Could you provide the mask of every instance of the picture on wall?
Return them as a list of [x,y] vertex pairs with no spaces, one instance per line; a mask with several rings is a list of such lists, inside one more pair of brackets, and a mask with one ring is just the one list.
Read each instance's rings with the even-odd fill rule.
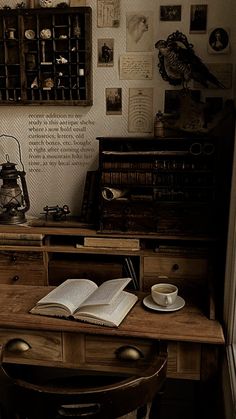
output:
[[105,38],[107,39],[98,39],[98,54],[97,52],[98,60],[98,66],[100,67],[104,66],[105,67],[114,65],[114,39],[110,38]]
[[101,28],[104,27],[119,27],[120,23],[120,0],[97,0],[97,26]]
[[160,20],[163,21],[181,21],[181,5],[176,5],[172,6],[160,6]]
[[209,33],[208,48],[208,52],[211,54],[226,54],[230,52],[230,51],[229,30],[225,28],[220,27],[216,27],[216,28],[211,29]]
[[128,53],[126,54],[120,55],[119,66],[120,79],[127,80],[151,80],[153,77],[153,66],[154,68],[153,59],[153,55],[149,54],[140,54]]
[[190,33],[206,33],[207,25],[207,5],[202,5],[196,4],[198,5],[191,5],[190,10]]
[[106,88],[105,92],[106,96],[106,114],[109,115],[121,115],[122,113],[122,89],[120,88]]
[[[182,94],[181,90],[166,90],[165,92],[164,107],[164,113],[169,114],[175,114],[180,112]],[[201,91],[199,90],[191,90],[190,93],[191,99],[198,103],[199,101],[200,103],[201,95]]]
[[153,27],[152,12],[141,12],[135,12],[127,13],[126,18],[126,50],[130,52],[139,51],[151,52],[153,49]]
[[206,97],[205,100],[207,107],[208,114],[213,117],[214,117],[215,114],[219,112],[223,109],[223,98],[221,97]]
[[153,128],[153,88],[130,88],[129,91],[128,116],[128,132],[145,133],[152,132]]

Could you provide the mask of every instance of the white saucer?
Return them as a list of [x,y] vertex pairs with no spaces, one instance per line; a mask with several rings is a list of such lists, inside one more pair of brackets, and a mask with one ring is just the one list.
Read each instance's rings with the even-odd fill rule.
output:
[[182,297],[178,296],[177,297],[175,303],[167,307],[164,307],[156,304],[153,300],[151,294],[150,294],[143,299],[143,304],[148,308],[152,309],[156,311],[169,312],[176,311],[180,309],[185,306],[185,301]]

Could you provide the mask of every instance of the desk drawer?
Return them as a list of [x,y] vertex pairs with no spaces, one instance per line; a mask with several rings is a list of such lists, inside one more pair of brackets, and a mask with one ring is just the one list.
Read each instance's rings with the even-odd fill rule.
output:
[[35,268],[44,266],[43,265],[43,256],[42,252],[34,252],[28,251],[30,252],[22,251],[17,251],[3,250],[5,251],[0,251],[0,267],[20,267],[30,265],[30,267],[35,269]]
[[168,355],[167,372],[167,376],[170,378],[186,379],[193,380],[200,380],[201,372],[201,363],[202,345],[198,343],[182,342],[168,342]]
[[157,255],[155,256],[144,256],[144,268],[143,290],[148,291],[153,284],[159,282],[163,282],[163,276],[166,277],[178,285],[180,280],[186,278],[189,280],[204,280],[207,276],[208,266],[208,262],[206,258],[197,258],[169,257]]
[[[62,361],[62,354],[61,333],[53,332],[41,332],[12,330],[0,330],[0,344],[5,346],[3,360],[6,362],[12,362],[16,363],[38,365],[41,361],[50,362],[50,366],[55,362]],[[23,341],[29,346],[28,350],[20,352],[15,352],[10,349],[10,342],[15,341]]]
[[29,270],[21,268],[22,269],[16,268],[12,268],[14,269],[8,268],[10,269],[2,269],[1,271],[0,280],[0,284],[17,285],[43,285],[41,286],[47,285],[46,278],[46,272],[43,270]]
[[[141,368],[151,362],[154,356],[158,352],[159,348],[158,342],[152,342],[148,340],[124,338],[105,337],[91,336],[85,336],[85,362],[94,368],[101,368],[105,371],[136,372]],[[131,354],[129,351],[131,348]]]

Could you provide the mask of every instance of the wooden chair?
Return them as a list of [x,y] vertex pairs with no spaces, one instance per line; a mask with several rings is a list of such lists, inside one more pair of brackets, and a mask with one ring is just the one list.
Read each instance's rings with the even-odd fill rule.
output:
[[[137,409],[137,418],[143,418],[143,408],[148,402],[157,401],[157,397],[161,392],[165,381],[167,360],[166,354],[158,354],[146,370],[141,370],[139,374],[129,377],[90,373],[71,370],[25,366],[1,366],[9,381],[7,395],[9,409],[7,419],[69,419],[73,418],[96,419],[115,419]],[[149,418],[157,418],[156,403],[154,409],[150,409]]]

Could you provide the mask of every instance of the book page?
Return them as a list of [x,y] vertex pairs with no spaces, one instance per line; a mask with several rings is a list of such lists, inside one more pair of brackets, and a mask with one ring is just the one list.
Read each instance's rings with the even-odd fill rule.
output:
[[108,305],[112,304],[119,294],[126,286],[131,280],[131,278],[118,278],[120,279],[115,279],[104,282],[101,286],[80,305],[80,307],[82,307],[94,305],[98,306],[99,305]]
[[48,307],[54,307],[59,305],[66,306],[72,314],[80,304],[91,294],[98,288],[96,284],[92,281],[87,279],[68,279],[40,300],[38,302],[36,306],[38,307],[40,306],[45,308]]
[[118,326],[133,306],[138,299],[139,298],[135,295],[125,291],[121,291],[121,292],[115,300],[114,304],[99,306],[91,306],[81,307],[77,312],[75,316],[76,319],[87,321],[93,323],[92,319],[96,319],[100,321],[94,321],[94,323],[107,325],[114,326]]

